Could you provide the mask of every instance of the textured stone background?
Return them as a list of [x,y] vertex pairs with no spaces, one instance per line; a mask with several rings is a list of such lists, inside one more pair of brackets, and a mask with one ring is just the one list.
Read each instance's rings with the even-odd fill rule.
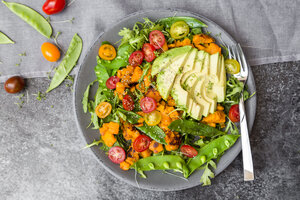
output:
[[212,186],[206,187],[197,187],[182,191],[172,192],[156,192],[141,190],[126,184],[113,177],[104,170],[97,161],[90,150],[81,150],[85,143],[76,127],[72,106],[72,93],[69,88],[62,86],[50,93],[45,100],[37,101],[33,94],[39,91],[45,91],[50,81],[46,78],[32,79],[27,80],[27,91],[23,97],[25,104],[21,110],[13,103],[20,101],[17,96],[5,93],[2,83],[0,86],[0,200],[12,199],[48,199],[52,200],[61,199],[67,200],[82,199],[202,199],[300,199],[300,125],[299,121],[300,109],[300,62],[288,62],[290,63],[272,64],[252,67],[257,88],[258,105],[256,118],[251,136],[251,140],[256,178],[254,182],[243,183],[241,153],[230,166],[212,181]]

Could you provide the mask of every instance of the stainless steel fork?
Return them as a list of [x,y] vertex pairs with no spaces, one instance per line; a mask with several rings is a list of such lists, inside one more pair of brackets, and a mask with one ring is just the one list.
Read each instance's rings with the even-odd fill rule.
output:
[[[245,110],[243,92],[242,90],[239,103],[240,123],[241,138],[242,144],[243,165],[244,173],[244,181],[250,181],[254,180],[254,174],[252,156],[249,138],[247,123]],[[240,63],[241,69],[240,68],[240,73],[234,75],[237,79],[245,84],[247,80],[248,76],[248,64],[246,60],[240,44],[239,44],[232,46],[228,47],[229,58],[232,58],[236,60]]]

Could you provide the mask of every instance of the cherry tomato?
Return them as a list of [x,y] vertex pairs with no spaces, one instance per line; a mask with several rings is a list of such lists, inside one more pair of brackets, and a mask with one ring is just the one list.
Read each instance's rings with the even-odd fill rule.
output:
[[56,14],[57,13],[61,12],[64,8],[66,4],[65,0],[48,0],[44,3],[43,7],[42,7],[44,12],[48,15]]
[[154,126],[160,123],[162,117],[160,112],[156,110],[149,113],[146,113],[144,117],[144,119],[147,125],[152,126]]
[[11,93],[17,93],[21,91],[25,86],[25,82],[23,78],[19,76],[15,76],[10,78],[5,82],[4,87],[6,91],[6,92]]
[[111,76],[106,82],[106,84],[107,88],[111,89],[115,89],[116,88],[116,84],[120,81],[119,77],[115,76]]
[[155,31],[150,32],[149,36],[150,44],[154,46],[155,49],[161,49],[165,43],[165,38],[162,32],[158,30],[153,30]]
[[144,52],[145,59],[147,62],[151,62],[152,61],[156,58],[155,53],[154,54],[155,48],[149,43],[145,43],[142,48],[143,54]]
[[112,108],[111,104],[107,102],[102,102],[96,107],[95,111],[98,117],[100,118],[104,118],[108,116],[111,112]]
[[145,97],[141,99],[140,104],[141,108],[144,113],[149,113],[155,110],[157,106],[157,104],[155,100],[153,98],[149,97]]
[[41,49],[42,53],[46,60],[50,61],[51,62],[57,62],[55,61],[59,60],[60,56],[60,52],[58,48],[53,44],[48,42],[45,42],[41,47]]
[[134,102],[131,96],[129,95],[125,95],[123,99],[123,102],[122,102],[124,109],[130,111],[134,109]]
[[151,142],[151,138],[145,135],[141,135],[137,137],[134,141],[133,146],[134,150],[138,151],[136,152],[141,152],[147,150],[149,147]]
[[187,34],[188,36],[189,31],[189,27],[187,23],[183,21],[178,21],[174,23],[173,23],[170,29],[170,34],[172,38],[176,39],[180,39],[186,36]]
[[198,153],[196,149],[189,145],[182,145],[180,149],[181,152],[186,156],[190,158],[192,158],[198,155]]
[[239,105],[237,104],[233,105],[232,105],[229,111],[229,115],[228,113],[229,119],[233,122],[239,122],[240,120],[239,109]]
[[122,148],[118,146],[114,146],[116,147],[112,147],[108,152],[108,156],[110,160],[114,163],[119,164],[125,160],[126,156],[125,150]]
[[132,53],[129,58],[129,64],[132,66],[136,66],[141,65],[141,64],[143,61],[144,57],[144,53],[141,51],[136,51]]
[[239,62],[234,59],[229,59],[225,60],[225,66],[227,73],[232,74],[236,74],[240,72],[240,66]]
[[98,53],[99,57],[105,60],[113,60],[116,56],[116,51],[114,47],[115,46],[113,46],[109,44],[103,44],[99,49]]

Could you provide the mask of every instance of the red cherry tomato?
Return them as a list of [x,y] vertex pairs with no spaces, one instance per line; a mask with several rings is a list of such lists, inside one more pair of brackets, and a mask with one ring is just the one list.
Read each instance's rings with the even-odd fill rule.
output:
[[6,91],[6,92],[11,93],[17,93],[21,91],[25,86],[25,82],[23,78],[19,76],[15,76],[13,77],[12,77],[8,79],[7,80],[4,85],[4,87]]
[[145,135],[141,135],[137,137],[134,141],[133,146],[134,150],[138,151],[136,152],[141,152],[147,150],[149,147],[151,142],[151,138]]
[[162,32],[158,30],[153,30],[155,31],[150,32],[149,36],[150,44],[154,46],[155,49],[161,49],[165,43],[165,38]]
[[64,8],[66,4],[65,0],[48,0],[44,3],[43,7],[43,11],[48,15],[56,14],[57,13],[61,12]]
[[125,150],[122,148],[118,146],[114,147],[112,147],[108,152],[108,156],[110,160],[114,163],[119,164],[125,160],[126,156]]
[[155,100],[153,98],[149,97],[145,97],[141,99],[140,104],[141,108],[144,113],[149,113],[155,110],[157,106],[157,104]]
[[239,122],[240,120],[239,109],[239,105],[237,104],[233,105],[232,105],[229,111],[229,115],[228,113],[229,119],[233,122]]
[[198,155],[198,153],[196,149],[189,145],[182,145],[180,149],[181,152],[186,156],[190,158],[192,158]]
[[115,76],[111,76],[106,82],[106,84],[107,88],[111,89],[115,89],[116,88],[116,84],[120,81],[119,77]]
[[143,61],[144,57],[144,53],[141,51],[136,51],[132,53],[129,58],[129,64],[132,66],[136,66],[141,65],[141,64]]
[[156,57],[154,53],[155,49],[150,43],[145,43],[142,48],[143,54],[144,52],[145,59],[148,63],[149,62],[153,61]]
[[131,96],[127,95],[125,95],[123,99],[123,102],[122,102],[124,109],[130,111],[134,109],[134,102]]

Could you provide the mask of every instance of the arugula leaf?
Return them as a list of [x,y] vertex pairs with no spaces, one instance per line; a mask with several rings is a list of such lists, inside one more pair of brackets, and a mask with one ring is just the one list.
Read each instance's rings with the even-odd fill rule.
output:
[[124,27],[118,34],[119,34],[119,36],[123,37],[121,41],[121,44],[120,45],[127,43],[129,40],[130,39],[134,37],[134,31],[133,31],[129,29]]
[[211,181],[210,178],[214,178],[214,173],[209,169],[209,165],[215,169],[216,169],[216,165],[214,161],[210,160],[209,163],[208,161],[205,167],[205,169],[201,177],[200,182],[203,183],[203,186],[211,185]]
[[96,80],[92,82],[87,86],[87,87],[84,93],[84,95],[82,101],[84,113],[86,113],[88,109],[88,100],[90,88],[96,81]]
[[81,149],[84,149],[89,148],[93,146],[97,146],[101,143],[103,143],[103,140],[102,139],[98,140],[98,141],[94,139],[94,140],[91,144],[87,144],[86,146]]

